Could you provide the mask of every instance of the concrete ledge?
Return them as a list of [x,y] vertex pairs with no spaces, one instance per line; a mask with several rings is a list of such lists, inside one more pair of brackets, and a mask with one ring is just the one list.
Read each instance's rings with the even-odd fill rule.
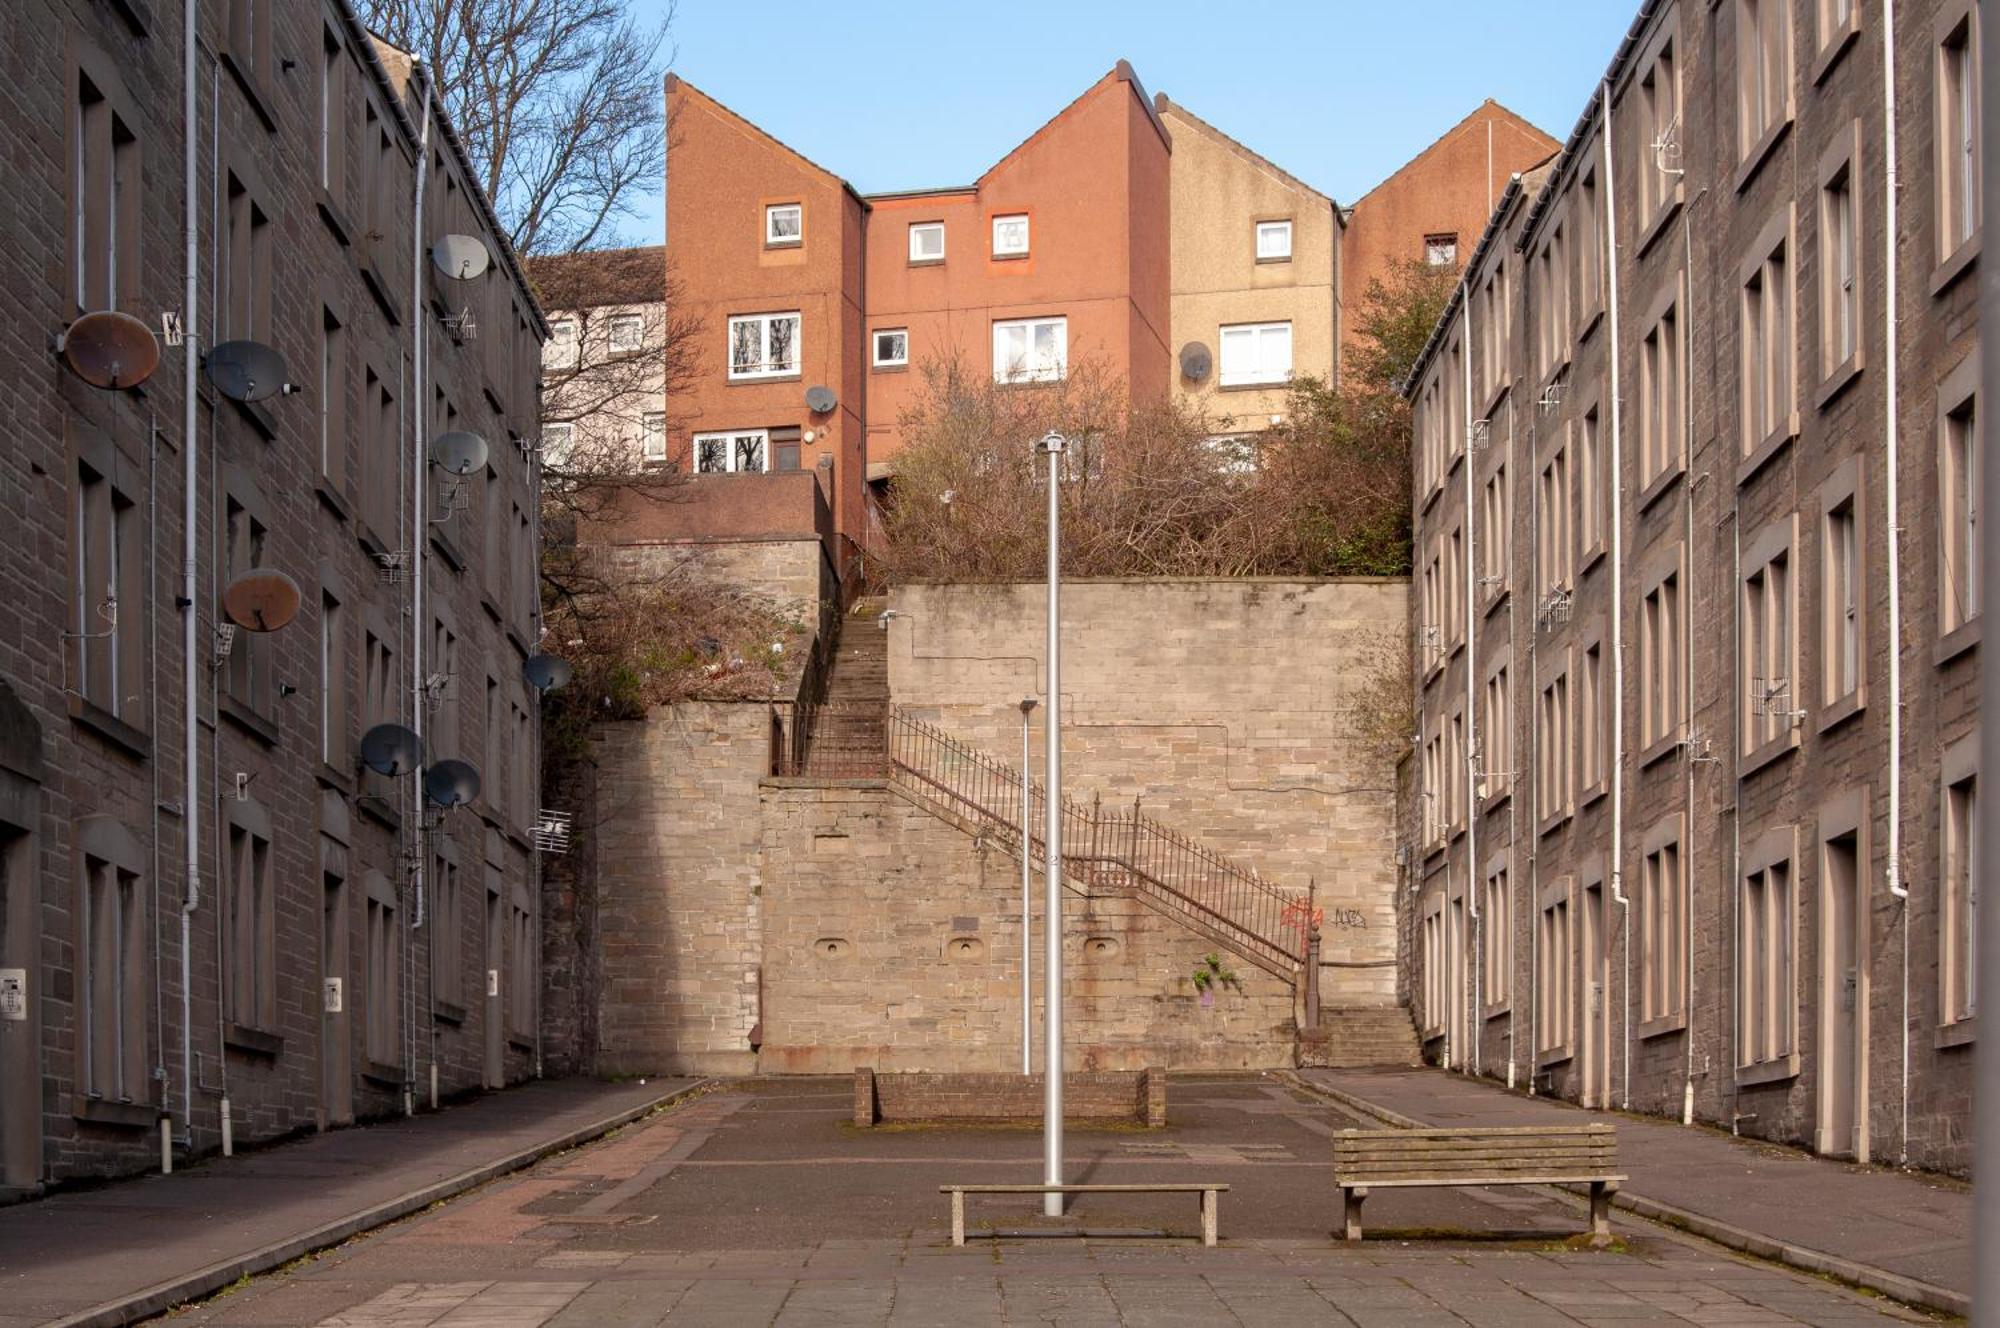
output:
[[706,1090],[714,1081],[705,1079],[503,1157],[320,1226],[50,1322],[47,1328],[114,1328],[158,1315],[177,1305],[212,1294],[244,1277],[260,1274],[456,1196],[496,1178],[524,1169],[545,1157],[591,1141],[652,1112]]
[[[932,1121],[1003,1121],[1037,1118],[1043,1110],[1044,1076],[1000,1073],[903,1073],[878,1075],[871,1067],[860,1067],[854,1077],[854,1125],[867,1128],[883,1122]],[[1073,1072],[1064,1076],[1064,1115],[1066,1119],[1128,1121],[1153,1127],[1166,1125],[1166,1073],[1161,1069],[1149,1068],[1138,1071]]]

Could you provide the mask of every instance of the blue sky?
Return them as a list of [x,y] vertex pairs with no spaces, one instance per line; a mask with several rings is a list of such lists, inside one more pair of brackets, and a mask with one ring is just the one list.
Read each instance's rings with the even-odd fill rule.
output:
[[[1011,3],[904,0],[681,0],[673,29],[676,72],[866,192],[968,183],[1123,57],[1131,60],[1148,92],[1161,91],[1345,205],[1352,202],[1490,95],[1563,140],[1630,22],[1637,0],[1240,0],[1234,3],[1015,0]],[[658,199],[627,229],[633,242],[658,241]],[[660,13],[665,0],[631,0],[641,14]]]

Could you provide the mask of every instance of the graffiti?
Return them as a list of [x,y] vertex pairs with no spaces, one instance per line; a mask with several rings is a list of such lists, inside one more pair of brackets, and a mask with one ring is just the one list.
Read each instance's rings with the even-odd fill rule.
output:
[[1364,916],[1358,909],[1341,908],[1334,910],[1333,924],[1336,928],[1347,929],[1366,929],[1367,924]]
[[1296,900],[1287,904],[1281,916],[1281,926],[1290,929],[1317,931],[1330,922],[1337,930],[1367,929],[1366,918],[1360,910],[1351,908],[1335,908],[1329,916],[1327,909],[1310,907],[1306,902]]

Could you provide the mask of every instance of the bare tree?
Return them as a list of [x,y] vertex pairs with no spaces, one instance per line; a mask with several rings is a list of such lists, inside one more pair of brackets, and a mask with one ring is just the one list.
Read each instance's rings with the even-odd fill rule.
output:
[[515,249],[524,254],[564,253],[617,243],[617,225],[657,188],[666,155],[662,86],[672,5],[656,25],[642,25],[628,13],[626,0],[356,0],[359,14],[384,39],[416,56],[426,66],[467,154]]

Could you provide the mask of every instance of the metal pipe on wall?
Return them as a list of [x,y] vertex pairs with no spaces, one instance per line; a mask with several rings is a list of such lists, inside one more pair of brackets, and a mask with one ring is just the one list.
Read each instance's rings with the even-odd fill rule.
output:
[[193,1076],[191,976],[191,919],[200,902],[200,836],[198,674],[198,615],[196,589],[198,553],[198,390],[200,256],[199,252],[197,26],[198,0],[183,0],[184,253],[183,328],[183,561],[180,603],[183,656],[183,826],[185,838],[184,894],[179,914],[182,1096],[183,1123],[192,1150]]
[[1032,1074],[1032,987],[1031,983],[1032,937],[1032,858],[1031,835],[1032,804],[1031,759],[1031,714],[1038,703],[1034,698],[1023,698],[1019,703],[1022,721],[1021,802],[1021,894],[1022,908],[1021,931],[1021,1063],[1024,1076]]
[[1603,114],[1604,198],[1608,282],[1607,286],[1608,354],[1611,391],[1610,428],[1611,503],[1610,544],[1613,728],[1611,776],[1612,838],[1609,878],[1613,900],[1621,908],[1622,996],[1622,1107],[1629,1109],[1631,1065],[1631,950],[1629,901],[1623,890],[1625,736],[1624,727],[1623,541],[1621,391],[1616,206],[1611,88],[1608,79],[1601,86]]
[[[1061,472],[1066,440],[1053,431],[1041,441],[1048,458],[1047,640],[1046,783],[1044,966],[1044,1058],[1045,1064],[1044,1185],[1062,1184],[1064,1106],[1062,1011],[1062,878],[1061,855],[1062,810],[1060,706],[1060,522],[1059,503]],[[1064,1211],[1063,1195],[1051,1192],[1044,1195],[1044,1215],[1058,1218]]]
[[[425,553],[429,526],[427,503],[427,460],[424,450],[428,404],[425,393],[425,364],[429,318],[424,304],[424,217],[432,107],[430,86],[422,63],[411,61],[410,85],[421,89],[422,109],[412,208],[412,308],[411,323],[412,355],[410,508],[411,646],[413,728],[420,740],[425,736],[427,690],[424,669],[426,626],[424,617]],[[425,930],[425,895],[427,855],[424,842],[425,792],[421,774],[413,783],[413,831],[415,846],[410,865],[414,898],[411,931]],[[425,931],[428,954],[426,969],[426,1007],[429,1011],[429,1105],[434,1111],[438,1104],[436,990],[437,941],[434,927]]]
[[[1464,435],[1462,439],[1466,534],[1461,585],[1464,644],[1465,744],[1464,759],[1468,914],[1471,923],[1470,1048],[1466,1069],[1474,1075],[1480,1073],[1485,1023],[1481,1017],[1481,987],[1484,929],[1479,903],[1481,880],[1477,853],[1480,747],[1478,739],[1475,669],[1475,601],[1476,589],[1474,546],[1476,524],[1473,446],[1474,433],[1471,363],[1472,357],[1472,273],[1470,269],[1461,277],[1461,389],[1464,394]],[[1491,214],[1491,177],[1489,168],[1489,219]]]

